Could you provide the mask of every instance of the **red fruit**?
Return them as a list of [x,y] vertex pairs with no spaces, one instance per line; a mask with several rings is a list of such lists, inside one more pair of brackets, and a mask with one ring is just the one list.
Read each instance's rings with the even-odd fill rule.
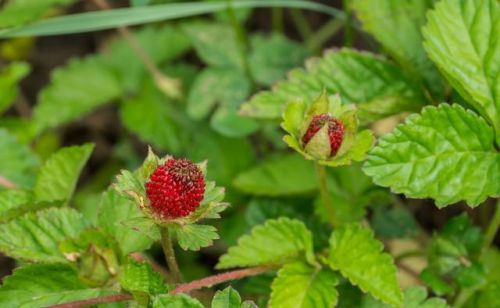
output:
[[186,159],[169,159],[165,164],[157,167],[150,177],[149,181],[145,185],[148,198],[153,212],[164,219],[173,219],[187,216],[195,210],[200,204],[204,197],[205,185],[204,177],[200,168],[191,161]]
[[342,143],[344,135],[344,126],[339,120],[332,117],[329,114],[325,113],[313,117],[306,132],[302,138],[303,146],[305,147],[317,132],[328,122],[328,133],[330,144],[330,157],[336,154]]

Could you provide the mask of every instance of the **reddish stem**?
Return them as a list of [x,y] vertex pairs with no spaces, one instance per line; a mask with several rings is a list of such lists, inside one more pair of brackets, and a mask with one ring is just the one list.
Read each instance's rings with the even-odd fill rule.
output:
[[6,178],[2,176],[0,176],[0,186],[2,186],[9,189],[16,189],[17,187],[17,185]]
[[[169,292],[169,294],[188,293],[192,291],[229,281],[258,275],[274,269],[270,267],[254,267],[252,268],[237,270],[211,276],[187,283],[180,284],[173,290]],[[75,308],[88,306],[97,304],[106,303],[126,301],[134,299],[131,294],[118,294],[116,295],[106,296],[72,302],[51,306],[48,308]]]

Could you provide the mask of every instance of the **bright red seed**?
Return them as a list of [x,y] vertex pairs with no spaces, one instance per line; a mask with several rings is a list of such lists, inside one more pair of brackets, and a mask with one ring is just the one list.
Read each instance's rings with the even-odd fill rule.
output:
[[148,198],[153,212],[164,219],[173,219],[187,216],[195,210],[203,199],[205,190],[205,183],[203,174],[200,168],[191,161],[186,159],[170,159],[163,165],[157,167],[150,177],[149,181],[145,185]]
[[328,122],[328,132],[330,144],[330,150],[331,148],[330,156],[334,156],[336,154],[342,143],[344,135],[344,127],[342,123],[338,120],[332,117],[329,114],[325,113],[313,117],[306,132],[302,138],[303,146],[306,146],[316,133]]

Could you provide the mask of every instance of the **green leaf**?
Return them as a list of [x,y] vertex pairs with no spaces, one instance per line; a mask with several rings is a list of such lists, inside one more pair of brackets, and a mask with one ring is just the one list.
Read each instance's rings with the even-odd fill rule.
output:
[[0,129],[0,176],[5,178],[22,188],[30,188],[34,185],[35,171],[39,164],[39,159],[30,149],[27,145],[20,143],[17,138],[8,133],[5,129]]
[[120,111],[120,117],[126,128],[139,136],[142,140],[171,153],[178,153],[180,152],[187,137],[183,124],[184,117],[178,114],[179,112],[172,107],[173,101],[166,99],[165,96],[158,91],[153,84],[150,83],[142,86],[141,92],[137,97],[125,101]]
[[238,241],[236,246],[229,248],[228,252],[220,258],[216,268],[221,269],[236,267],[240,267],[262,265],[270,265],[283,264],[304,254],[309,262],[314,262],[312,238],[312,234],[301,221],[287,218],[281,218],[274,220],[268,220],[265,224],[253,228],[250,234],[242,236]]
[[[121,8],[120,10],[112,10],[69,15],[31,24],[26,26],[0,31],[0,38],[24,36],[50,35],[68,33],[76,33],[116,28],[122,26],[136,25],[140,24],[193,16],[227,10],[227,3],[218,1],[214,3],[179,3],[160,5],[145,7]],[[256,0],[241,0],[232,3],[233,8],[276,7],[280,7],[299,8],[322,12],[322,13],[341,18],[345,18],[343,13],[337,9],[319,3],[315,3],[305,0],[270,0],[266,1]]]
[[[434,297],[428,298],[427,290],[423,287],[419,286],[413,286],[408,288],[404,292],[404,301],[403,308],[445,308],[449,307],[444,299],[438,297]],[[390,308],[394,306],[392,306],[381,303],[369,296],[364,298],[361,308]]]
[[353,284],[359,286],[364,292],[368,292],[376,298],[388,304],[400,307],[403,303],[403,296],[396,275],[397,269],[392,258],[389,254],[382,253],[383,245],[375,239],[371,230],[362,227],[358,224],[350,224],[342,227],[334,231],[330,239],[330,246],[329,255],[327,259],[328,263],[333,269],[338,270]]
[[156,297],[153,302],[152,308],[204,308],[204,306],[196,299],[184,294],[179,294],[177,295],[161,295]]
[[31,192],[23,190],[5,190],[0,192],[0,223],[5,222],[20,215],[25,213],[30,208],[33,201],[33,197]]
[[241,191],[252,195],[273,196],[280,196],[302,194],[310,193],[318,189],[317,182],[315,176],[313,164],[305,160],[300,155],[279,155],[271,158],[265,161],[261,164],[251,169],[239,174],[234,180],[234,186]]
[[217,291],[215,295],[212,300],[211,307],[212,308],[238,308],[242,307],[241,302],[241,298],[237,291],[235,290],[230,286],[221,291]]
[[17,268],[12,275],[5,278],[0,290],[0,306],[6,308],[31,307],[44,307],[103,296],[111,295],[116,292],[110,290],[98,289],[92,289],[87,286],[79,279],[78,272],[71,266],[64,264],[33,264]]
[[38,19],[48,12],[62,5],[68,5],[77,0],[27,0],[10,0],[0,9],[0,28],[10,27],[25,24],[34,20]]
[[140,230],[140,224],[134,225],[132,222],[137,218],[143,216],[136,204],[112,190],[103,193],[99,206],[98,219],[98,225],[107,233],[113,236],[120,247],[123,255],[127,255],[132,252],[141,251],[149,248],[153,243],[153,239],[145,235]]
[[278,271],[277,278],[275,278],[271,286],[272,291],[269,303],[270,308],[276,307],[283,308],[326,308],[335,307],[338,299],[338,293],[335,287],[338,283],[338,278],[334,273],[327,269],[318,269],[301,262],[297,262],[286,265]]
[[34,114],[34,118],[39,132],[47,128],[54,127],[69,122],[78,118],[91,111],[97,107],[118,97],[121,93],[120,86],[115,76],[104,64],[101,58],[97,57],[88,57],[83,59],[73,59],[66,66],[55,69],[51,77],[51,83],[41,91],[38,103],[33,110]]
[[36,182],[34,190],[35,198],[37,202],[67,201],[71,199],[77,183],[80,174],[85,164],[89,158],[94,148],[94,144],[86,144],[81,146],[74,146],[63,148],[49,157],[40,170]]
[[307,102],[313,101],[324,90],[331,94],[340,93],[344,102],[357,103],[362,123],[386,117],[388,115],[411,110],[415,111],[424,105],[425,99],[418,86],[412,83],[397,66],[386,60],[369,53],[345,49],[339,51],[327,52],[322,58],[312,59],[306,62],[306,69],[294,69],[288,73],[288,79],[275,85],[271,91],[264,91],[257,94],[242,106],[241,111],[244,115],[260,118],[273,119],[281,117],[285,103],[300,100]]
[[381,44],[384,48],[400,65],[411,73],[415,79],[424,79],[431,90],[441,98],[443,94],[444,87],[437,70],[432,62],[428,59],[422,43],[423,37],[420,30],[426,21],[426,14],[428,9],[432,8],[434,0],[382,0],[374,2],[369,0],[353,0],[351,4],[366,31],[372,34]]
[[276,81],[285,77],[287,71],[302,64],[308,53],[307,49],[302,45],[288,39],[280,33],[273,33],[269,36],[255,35],[251,38],[250,43],[252,51],[249,57],[249,64],[252,74],[256,81],[264,85],[270,85]]
[[410,238],[416,236],[420,231],[418,223],[409,210],[403,207],[395,207],[391,208],[385,207],[375,207],[375,209],[372,221],[372,226],[377,236],[387,239],[398,238]]
[[429,55],[456,90],[482,115],[488,118],[495,128],[497,144],[500,144],[500,85],[498,81],[500,54],[500,12],[498,0],[443,0],[436,4],[435,9],[429,13],[427,25],[423,29],[425,40],[424,46]]
[[431,106],[425,108],[422,113],[410,116],[405,123],[397,126],[393,133],[386,135],[380,139],[378,145],[372,149],[363,168],[364,172],[373,178],[374,182],[378,185],[388,187],[395,193],[402,193],[411,198],[433,198],[439,208],[464,199],[471,208],[483,202],[487,197],[500,197],[500,155],[494,147],[494,133],[484,119],[458,105],[441,104],[437,107]]
[[225,136],[234,138],[246,136],[254,132],[259,128],[259,124],[255,120],[248,117],[241,116],[238,111],[239,107],[235,105],[231,106],[220,106],[214,113],[211,119],[210,124],[213,129],[217,132]]
[[149,301],[149,296],[167,292],[167,289],[163,281],[163,277],[152,269],[151,265],[145,262],[138,262],[129,256],[124,265],[120,274],[120,284],[123,289],[133,294],[137,301],[147,304]]
[[[1,114],[10,107],[11,103],[13,103],[16,98],[18,94],[18,89],[17,85],[19,81],[29,74],[31,69],[29,64],[24,62],[14,62],[0,70],[0,114]],[[1,16],[1,10],[0,12],[0,18]]]
[[[190,42],[186,35],[175,26],[170,24],[158,27],[157,25],[144,27],[133,33],[137,40],[150,57],[153,62],[158,65],[174,59],[186,52],[191,46]],[[104,61],[112,67],[118,74],[122,85],[129,91],[136,91],[140,90],[141,82],[148,74],[144,65],[125,39],[121,38],[113,42],[105,52],[104,57]]]
[[175,233],[177,237],[178,243],[181,248],[185,250],[190,250],[197,251],[204,247],[207,247],[213,245],[213,241],[220,238],[215,227],[208,225],[193,224],[189,224],[175,229]]
[[58,249],[59,243],[67,239],[76,237],[85,229],[90,227],[90,223],[80,213],[73,209],[67,208],[51,208],[33,213],[29,213],[0,226],[0,251],[6,255],[15,258],[27,261],[40,262],[65,262],[67,261],[63,255]]

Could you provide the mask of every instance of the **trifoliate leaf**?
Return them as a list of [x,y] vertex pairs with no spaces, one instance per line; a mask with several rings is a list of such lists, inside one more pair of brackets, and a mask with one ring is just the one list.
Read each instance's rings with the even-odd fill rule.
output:
[[27,261],[46,262],[63,262],[67,261],[63,255],[58,249],[58,244],[69,238],[75,238],[85,229],[90,227],[90,223],[80,213],[73,209],[69,208],[51,208],[33,213],[29,213],[0,226],[0,251],[6,255],[15,258]]
[[422,113],[410,116],[405,123],[397,126],[393,133],[386,135],[380,139],[378,145],[370,151],[368,158],[363,168],[364,172],[373,178],[374,182],[378,185],[388,187],[395,193],[402,193],[411,198],[433,198],[439,208],[463,200],[471,207],[477,206],[488,197],[500,197],[500,155],[494,147],[494,132],[484,119],[458,105],[441,104],[437,107],[431,106],[425,108]]
[[374,2],[369,0],[353,0],[351,5],[366,31],[372,34],[381,44],[384,48],[402,67],[410,72],[415,78],[420,79],[423,77],[428,87],[441,99],[443,95],[444,87],[437,70],[427,56],[422,44],[423,38],[420,30],[426,21],[426,14],[428,9],[432,8],[433,1],[410,0],[401,1],[397,0],[382,0]]
[[24,24],[42,17],[46,13],[60,6],[71,4],[77,0],[39,0],[41,1],[10,0],[4,5],[0,11],[0,28],[8,27],[12,27]]
[[229,248],[228,252],[220,258],[216,268],[221,269],[236,267],[240,267],[262,265],[280,265],[299,257],[301,255],[305,255],[308,261],[312,263],[314,262],[312,237],[311,233],[301,221],[284,218],[273,220],[268,220],[265,224],[253,228],[250,234],[242,236],[238,241],[236,246]]
[[269,308],[326,308],[335,307],[338,299],[338,293],[335,287],[338,283],[338,278],[333,272],[327,269],[318,269],[302,262],[289,263],[279,270],[277,276],[271,285],[272,291],[269,303]]
[[428,14],[428,23],[423,29],[425,40],[424,46],[430,57],[436,64],[456,90],[482,115],[488,118],[495,128],[497,145],[500,145],[500,84],[498,80],[500,55],[500,8],[497,0],[444,0],[437,3],[434,10]]
[[28,146],[19,142],[16,137],[13,136],[4,129],[0,129],[0,176],[3,177],[9,181],[22,188],[30,188],[34,185],[35,171],[40,163],[38,157],[32,152]]
[[141,230],[141,224],[134,224],[136,218],[143,217],[143,215],[136,204],[112,190],[103,193],[99,206],[98,219],[98,225],[108,234],[113,236],[120,247],[123,255],[127,255],[132,252],[141,251],[147,249],[153,244],[154,240],[150,236],[146,236]]
[[271,196],[283,196],[309,193],[317,190],[317,182],[315,178],[314,167],[312,163],[305,160],[299,155],[281,155],[272,157],[261,164],[251,169],[239,174],[234,180],[234,186],[238,189],[246,193],[254,195]]
[[[7,110],[14,101],[18,94],[18,89],[17,85],[19,81],[23,78],[30,72],[30,68],[29,64],[22,62],[16,62],[4,67],[0,71],[0,114]],[[1,10],[0,13],[1,16]]]
[[149,264],[145,262],[139,262],[130,257],[128,257],[122,269],[120,276],[120,284],[122,288],[133,294],[137,301],[146,305],[149,303],[149,296],[154,295],[167,292],[167,289],[164,283],[163,278],[159,273],[155,272]]
[[154,298],[152,308],[204,308],[204,306],[196,299],[184,294],[180,294],[176,295],[160,295]]
[[302,64],[308,53],[307,49],[303,45],[288,39],[281,34],[274,32],[270,36],[266,37],[262,35],[254,35],[250,40],[252,51],[249,57],[249,64],[252,74],[256,81],[264,85],[270,85],[276,81],[285,77],[287,71]]
[[193,224],[189,224],[175,229],[175,234],[176,234],[179,246],[185,250],[190,250],[197,251],[204,247],[212,246],[214,240],[218,239],[219,236],[215,227],[208,225]]
[[369,292],[371,295],[385,303],[399,307],[403,304],[403,295],[396,276],[397,269],[391,256],[382,252],[384,246],[378,240],[374,239],[372,231],[362,227],[358,224],[350,224],[342,227],[334,231],[330,239],[330,246],[329,255],[327,259],[328,263],[333,269],[338,270],[352,283],[358,286],[365,292]]
[[339,51],[327,52],[322,58],[309,60],[306,64],[306,69],[296,69],[288,72],[288,79],[277,84],[272,90],[258,93],[242,106],[241,111],[244,115],[260,118],[271,119],[280,118],[286,103],[299,100],[309,102],[315,99],[324,89],[331,94],[339,93],[344,101],[350,103],[356,103],[360,111],[361,122],[365,123],[404,111],[417,110],[424,104],[425,99],[418,86],[412,83],[399,68],[388,61],[368,53],[344,49]]
[[0,287],[0,306],[6,308],[31,307],[48,307],[53,305],[60,304],[102,296],[111,295],[116,292],[103,289],[92,289],[87,286],[79,279],[78,272],[71,266],[64,264],[34,264],[23,266],[15,270],[13,274],[5,278],[3,283]]
[[63,148],[51,156],[44,164],[41,168],[38,174],[34,190],[35,198],[37,202],[66,201],[70,200],[76,186],[80,173],[91,154],[94,148],[94,144],[86,144],[81,146],[74,146]]
[[212,300],[211,307],[212,308],[238,308],[242,307],[241,302],[241,298],[237,291],[232,288],[231,286],[228,287],[221,291],[217,291],[215,295]]
[[57,126],[69,122],[78,118],[89,112],[98,106],[108,102],[120,95],[122,90],[115,76],[111,70],[105,66],[101,58],[95,57],[89,57],[82,59],[75,59],[70,61],[66,66],[58,68],[52,73],[51,83],[40,92],[38,104],[34,108],[34,118],[39,132],[47,128]]
[[24,213],[30,209],[34,208],[33,203],[33,197],[31,192],[23,190],[5,190],[0,192],[0,223],[6,222],[15,217],[19,216]]

